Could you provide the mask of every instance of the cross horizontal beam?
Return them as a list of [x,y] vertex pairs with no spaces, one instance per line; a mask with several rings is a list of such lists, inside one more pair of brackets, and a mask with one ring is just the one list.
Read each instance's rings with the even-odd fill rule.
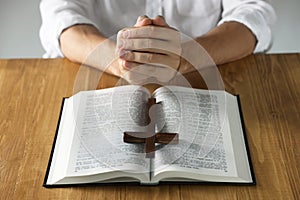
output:
[[[178,134],[176,133],[157,133],[154,135],[155,139],[155,143],[166,144],[178,144],[179,139],[178,138]],[[146,141],[147,135],[151,135],[146,133],[140,132],[124,132],[124,134],[123,141],[127,143],[145,143]]]

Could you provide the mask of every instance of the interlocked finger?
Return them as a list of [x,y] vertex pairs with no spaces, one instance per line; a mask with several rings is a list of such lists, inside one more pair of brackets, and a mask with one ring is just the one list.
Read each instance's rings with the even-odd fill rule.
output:
[[155,65],[162,66],[170,67],[176,69],[180,61],[180,57],[173,54],[161,54],[145,52],[140,52],[124,51],[120,57],[125,60],[127,61],[139,63]]
[[119,38],[121,39],[140,38],[149,38],[165,40],[170,41],[176,41],[180,40],[180,33],[176,30],[172,28],[168,27],[148,26],[144,26],[146,27],[130,28],[122,30],[119,34]]
[[181,44],[179,43],[167,41],[156,39],[142,38],[138,38],[140,39],[122,39],[118,40],[118,48],[121,50],[140,51],[146,51],[156,53],[168,54],[171,53],[178,55],[182,54],[181,53]]
[[174,75],[176,72],[177,71],[168,67],[160,66],[156,66],[148,64],[142,64],[138,63],[128,62],[128,68],[131,70],[127,70],[127,78],[125,78],[131,82],[137,82],[137,80],[152,78],[154,78],[154,77],[160,81],[166,82],[170,80],[174,77]]

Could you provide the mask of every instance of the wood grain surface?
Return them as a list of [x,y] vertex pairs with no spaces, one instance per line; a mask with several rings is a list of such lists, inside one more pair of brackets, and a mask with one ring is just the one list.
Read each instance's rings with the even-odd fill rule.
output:
[[[257,54],[229,64],[219,66],[226,90],[240,95],[246,130],[255,173],[257,181],[257,186],[207,185],[176,185],[144,186],[121,185],[115,186],[80,187],[49,189],[42,187],[44,177],[58,120],[62,98],[70,96],[80,90],[112,87],[118,84],[118,79],[104,74],[99,82],[100,72],[87,67],[82,67],[65,59],[28,59],[0,60],[0,193],[0,199],[140,199],[231,199],[300,199],[300,54],[270,55]],[[194,82],[192,86],[197,87],[196,75],[190,74],[189,78]]]

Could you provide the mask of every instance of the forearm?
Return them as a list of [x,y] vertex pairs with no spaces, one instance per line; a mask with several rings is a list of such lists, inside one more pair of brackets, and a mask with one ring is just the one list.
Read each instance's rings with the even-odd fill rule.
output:
[[[217,65],[226,63],[237,60],[253,53],[256,45],[256,38],[253,34],[247,27],[240,23],[236,22],[226,22],[217,27],[216,27],[206,34],[195,39],[196,42],[200,44],[213,60],[207,59],[207,55],[201,51],[203,50],[196,49],[192,52],[190,52],[194,45],[188,43],[183,46],[184,55],[188,55],[189,61],[184,58],[181,59],[179,70],[180,74],[185,74],[196,70],[195,67],[199,70],[207,66],[211,66],[213,61]],[[194,64],[189,62],[193,60],[195,66],[191,66]]]
[[206,34],[200,37],[196,38],[196,40],[208,53],[212,58],[217,65],[226,63],[243,58],[244,57],[253,53],[256,43],[256,38],[250,30],[244,25],[240,23],[236,22],[226,22],[215,28]]
[[[91,66],[114,75],[119,76],[120,73],[117,66],[117,62],[113,62],[110,67],[106,67],[107,63],[102,60],[109,58],[115,58],[115,43],[104,37],[96,28],[91,25],[75,25],[63,31],[60,37],[60,43],[61,49],[65,57],[74,62],[83,63]],[[98,51],[101,51],[101,54],[97,54]]]
[[73,26],[68,28],[61,33],[60,39],[60,43],[61,49],[65,57],[66,57],[72,61],[82,63],[85,59],[99,43],[103,42],[106,38],[104,38],[98,30],[94,27],[90,25],[75,25]]

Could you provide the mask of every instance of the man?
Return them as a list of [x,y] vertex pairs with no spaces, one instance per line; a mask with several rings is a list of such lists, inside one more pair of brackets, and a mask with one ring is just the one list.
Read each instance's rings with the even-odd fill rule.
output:
[[[93,52],[98,45],[106,41],[108,37],[118,33],[118,44],[119,60],[112,63],[106,71],[120,77],[129,70],[141,64],[148,64],[149,69],[157,67],[161,64],[171,67],[184,73],[189,70],[182,67],[180,56],[182,49],[178,45],[179,39],[175,33],[182,32],[191,37],[205,49],[217,65],[236,60],[255,52],[262,52],[268,49],[271,43],[271,35],[270,26],[276,17],[271,6],[265,0],[147,0],[143,1],[137,0],[97,0],[93,1],[87,0],[41,0],[41,11],[43,22],[40,34],[42,43],[46,51],[45,57],[58,57],[65,56],[75,62],[83,63],[88,56]],[[102,50],[106,56],[115,54],[116,43],[108,42]],[[90,64],[102,71],[106,67],[96,61]],[[152,45],[144,48],[141,39]],[[133,28],[130,28],[136,19],[137,21]],[[157,34],[153,38],[149,32]],[[168,49],[159,48],[163,46]],[[128,35],[135,36],[128,38]],[[177,50],[171,47],[178,47]]]

